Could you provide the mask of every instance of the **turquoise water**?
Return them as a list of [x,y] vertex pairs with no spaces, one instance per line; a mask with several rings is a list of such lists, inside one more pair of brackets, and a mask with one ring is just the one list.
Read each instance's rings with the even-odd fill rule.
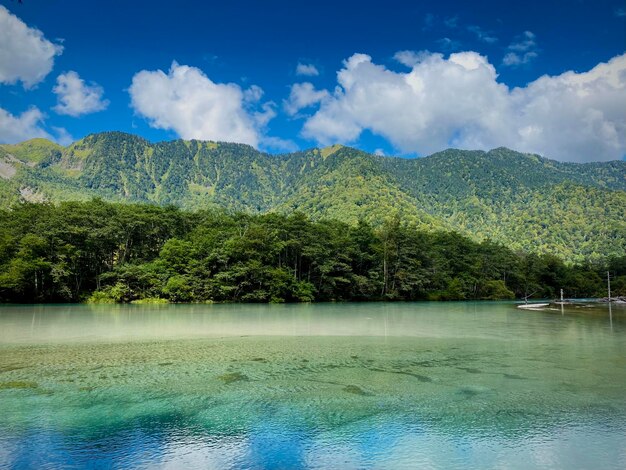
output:
[[294,305],[0,306],[0,468],[213,468],[220,469],[377,468],[510,469],[551,468],[626,468],[626,309],[605,306],[531,312],[519,310],[511,303],[370,303]]

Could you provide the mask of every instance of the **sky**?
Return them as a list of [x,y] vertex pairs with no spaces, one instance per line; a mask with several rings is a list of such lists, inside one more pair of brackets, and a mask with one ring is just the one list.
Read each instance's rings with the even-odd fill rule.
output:
[[423,156],[448,148],[487,149],[503,146],[563,161],[585,162],[624,159],[626,155],[626,3],[622,0],[485,1],[479,2],[453,1],[423,2],[388,0],[381,2],[325,1],[150,1],[0,0],[0,143],[13,143],[41,136],[65,145],[94,132],[117,130],[140,135],[153,142],[182,138],[246,143],[273,154],[341,143],[382,155]]

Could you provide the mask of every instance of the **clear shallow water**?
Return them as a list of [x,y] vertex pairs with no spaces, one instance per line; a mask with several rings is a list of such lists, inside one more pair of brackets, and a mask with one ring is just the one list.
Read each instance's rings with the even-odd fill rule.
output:
[[437,468],[626,468],[626,312],[624,308],[569,309],[538,312],[520,311],[508,303],[371,303],[363,304],[261,305],[90,306],[0,306],[0,467],[5,468]]

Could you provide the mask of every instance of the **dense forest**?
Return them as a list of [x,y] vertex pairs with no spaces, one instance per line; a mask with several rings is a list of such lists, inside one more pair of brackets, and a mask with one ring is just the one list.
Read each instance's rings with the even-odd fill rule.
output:
[[98,199],[84,202],[44,203],[22,203],[9,210],[0,211],[0,302],[120,302],[143,301],[201,302],[210,301],[273,302],[351,300],[417,300],[498,299],[554,297],[562,287],[568,297],[605,296],[605,274],[607,269],[614,273],[613,286],[615,294],[626,294],[626,257],[614,258],[602,263],[571,265],[552,255],[526,254],[489,241],[477,242],[452,231],[425,230],[409,220],[393,217],[374,227],[364,220],[351,225],[337,220],[311,220],[301,213],[252,215],[244,213],[228,213],[219,209],[190,212],[172,206],[108,203]]
[[172,204],[187,210],[222,208],[228,211],[255,214],[303,212],[314,221],[333,219],[344,221],[354,228],[363,220],[379,231],[391,214],[425,231],[455,231],[477,242],[489,239],[515,250],[556,255],[568,263],[597,262],[626,254],[626,161],[580,164],[559,162],[502,148],[485,151],[447,150],[424,158],[410,159],[377,156],[339,145],[281,155],[270,155],[240,144],[177,140],[168,142],[151,143],[140,137],[117,132],[107,132],[88,136],[65,148],[40,138],[14,145],[0,145],[0,207],[8,208],[21,202],[88,200],[95,197],[111,202],[147,203],[165,206]]

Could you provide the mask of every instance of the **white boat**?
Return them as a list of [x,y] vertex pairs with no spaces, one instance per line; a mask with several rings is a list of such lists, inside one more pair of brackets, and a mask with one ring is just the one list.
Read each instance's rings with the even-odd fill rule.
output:
[[524,303],[526,304],[521,304],[517,305],[517,308],[524,309],[533,309],[549,307],[550,303]]

